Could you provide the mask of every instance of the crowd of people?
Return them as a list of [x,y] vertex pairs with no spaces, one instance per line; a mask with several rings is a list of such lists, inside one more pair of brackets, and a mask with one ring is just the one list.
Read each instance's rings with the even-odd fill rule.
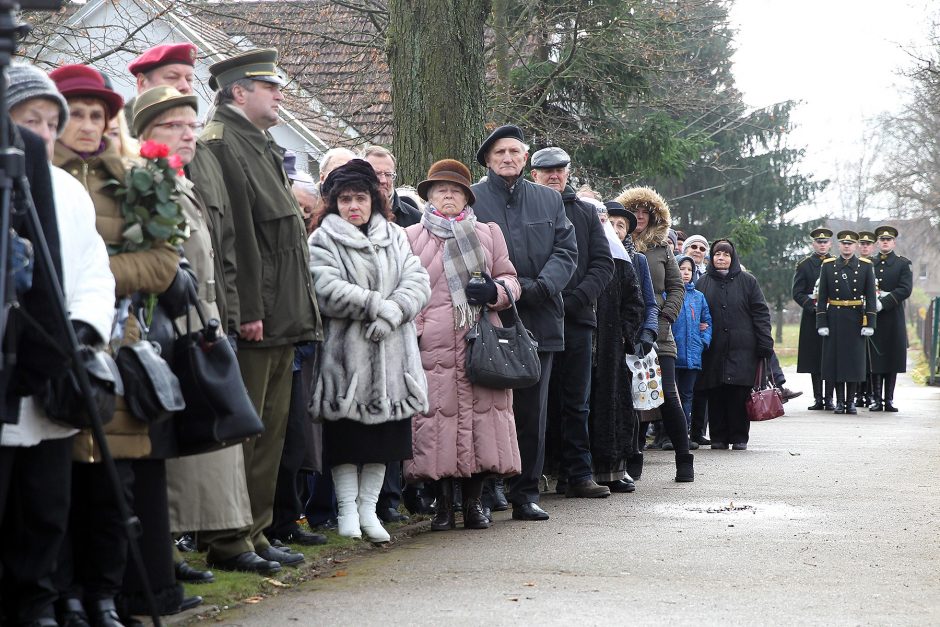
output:
[[[569,498],[602,498],[635,491],[647,448],[675,451],[675,482],[695,481],[693,449],[747,449],[750,425],[743,405],[763,363],[789,399],[774,352],[769,310],[756,278],[744,269],[733,242],[674,231],[667,201],[652,188],[630,187],[611,200],[570,184],[571,157],[557,145],[530,153],[522,129],[512,124],[493,129],[474,156],[487,175],[475,183],[465,162],[449,158],[436,161],[415,188],[396,186],[396,157],[384,147],[334,148],[322,156],[316,181],[273,141],[269,129],[278,123],[282,84],[275,50],[251,50],[210,66],[214,110],[201,113],[193,90],[196,49],[192,44],[165,44],[148,50],[128,65],[139,93],[127,104],[98,70],[86,65],[64,65],[49,73],[20,62],[9,68],[9,115],[30,162],[32,194],[56,262],[75,336],[89,350],[112,352],[152,333],[155,322],[139,314],[152,299],[174,312],[171,294],[192,288],[204,317],[189,307],[170,315],[196,327],[213,318],[236,351],[241,380],[265,431],[245,442],[197,455],[182,455],[168,430],[138,417],[119,394],[104,427],[120,488],[144,531],[138,540],[156,610],[166,615],[199,604],[181,585],[212,581],[215,575],[187,564],[180,549],[204,549],[211,569],[269,574],[305,560],[291,545],[323,544],[322,528],[380,544],[391,540],[383,523],[407,520],[408,513],[432,513],[432,530],[489,528],[495,511],[510,509],[513,520],[549,520],[540,503],[544,473],[557,478],[554,489]],[[6,410],[0,419],[0,515],[3,524],[1,622],[19,625],[120,626],[149,611],[145,586],[130,562],[127,532],[99,446],[88,429],[69,428],[49,418],[45,379],[67,376],[50,367],[29,386],[8,386]],[[873,263],[852,256],[854,234],[840,234],[841,262],[825,256],[829,234],[813,232],[816,254],[798,268],[793,295],[825,341],[813,358],[801,348],[800,371],[813,372],[817,404],[829,405],[819,381],[861,382],[865,358],[843,353],[843,336],[862,336],[907,296],[888,285],[905,265],[891,255],[896,230],[879,227],[881,300],[876,313]],[[157,236],[145,247],[126,246],[135,232],[125,211],[127,174],[155,142],[178,169],[171,186],[188,234],[180,244]],[[467,335],[483,316],[499,328],[518,316],[538,345],[538,383],[515,389],[486,387],[467,374]],[[655,350],[660,407],[636,412],[627,357],[645,358]],[[895,365],[872,359],[871,411],[892,410]],[[23,303],[40,317],[50,304],[27,292]],[[855,391],[851,382],[838,396],[847,411]],[[33,358],[48,350],[36,338],[31,352]]]

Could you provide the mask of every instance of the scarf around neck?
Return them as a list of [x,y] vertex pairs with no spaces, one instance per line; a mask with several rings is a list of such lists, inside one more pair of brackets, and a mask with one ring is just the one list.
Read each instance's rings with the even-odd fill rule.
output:
[[471,277],[471,273],[485,271],[485,254],[475,231],[476,218],[471,207],[467,207],[462,213],[452,219],[442,215],[429,202],[425,207],[421,223],[431,234],[444,240],[443,261],[444,271],[454,308],[455,329],[472,326],[479,315],[481,307],[468,304],[464,288]]

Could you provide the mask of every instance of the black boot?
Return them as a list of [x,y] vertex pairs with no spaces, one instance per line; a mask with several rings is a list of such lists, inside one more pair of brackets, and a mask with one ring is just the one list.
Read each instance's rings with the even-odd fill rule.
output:
[[493,500],[492,511],[507,511],[509,508],[509,504],[504,491],[504,482],[502,478],[496,478],[492,480]]
[[453,504],[453,481],[450,477],[435,481],[436,495],[435,514],[432,520],[431,527],[432,531],[441,531],[454,529],[456,525]]
[[689,453],[683,454],[679,452],[676,456],[676,469],[677,469],[675,481],[678,482],[694,482],[694,477],[693,461],[694,457],[693,454]]
[[94,627],[125,627],[119,618],[113,599],[102,599],[95,602],[91,610],[91,625]]
[[868,411],[873,412],[881,412],[884,408],[882,401],[882,391],[881,391],[883,379],[882,375],[873,374],[871,375],[872,387],[871,391],[872,401]]
[[853,415],[857,414],[856,403],[855,405],[856,391],[856,383],[852,382],[846,384],[846,397],[845,414]]
[[65,598],[56,603],[57,616],[58,622],[61,627],[90,627],[90,621],[80,600],[73,598]]
[[473,477],[463,480],[463,525],[465,529],[486,529],[491,525],[488,517],[484,512],[482,507],[481,500],[483,481],[481,477]]
[[627,472],[632,479],[635,481],[640,479],[642,474],[644,457],[643,453],[639,452],[630,455],[627,460]]
[[893,404],[893,399],[896,383],[897,375],[895,372],[890,374],[884,375],[884,412],[897,412],[898,410]]
[[835,411],[835,406],[832,401],[833,399],[834,385],[831,381],[826,380],[824,384],[824,410],[829,411]]
[[836,405],[834,411],[835,414],[845,414],[845,384],[841,382],[837,382],[835,385]]

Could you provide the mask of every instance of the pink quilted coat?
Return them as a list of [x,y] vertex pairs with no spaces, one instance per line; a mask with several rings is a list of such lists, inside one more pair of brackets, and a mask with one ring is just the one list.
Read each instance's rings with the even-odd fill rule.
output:
[[[475,472],[509,476],[520,473],[521,463],[512,408],[512,391],[473,386],[466,377],[464,368],[466,328],[454,329],[454,311],[443,267],[444,242],[419,224],[406,228],[410,246],[430,275],[431,300],[415,320],[422,362],[427,377],[429,409],[427,414],[418,414],[412,419],[413,439],[413,459],[403,462],[407,480],[435,480],[445,477],[468,477]],[[510,261],[504,236],[496,224],[477,222],[475,229],[486,255],[486,270],[493,278],[503,280],[517,299],[521,291],[514,267]],[[494,309],[501,310],[510,306],[504,289],[497,285],[498,297]],[[490,319],[500,325],[498,316],[491,312]]]

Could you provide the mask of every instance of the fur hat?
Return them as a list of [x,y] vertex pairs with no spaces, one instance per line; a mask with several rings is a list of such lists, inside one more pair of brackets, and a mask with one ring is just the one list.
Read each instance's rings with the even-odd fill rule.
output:
[[8,106],[11,110],[17,105],[30,99],[41,98],[48,100],[58,105],[60,112],[57,130],[57,134],[61,134],[69,118],[69,109],[65,97],[60,93],[52,79],[45,72],[34,66],[20,62],[12,62],[7,71],[9,84],[7,90]]
[[327,200],[334,191],[352,185],[360,185],[372,190],[378,190],[379,182],[374,169],[367,161],[356,158],[332,170],[321,186],[321,196]]
[[634,233],[633,238],[637,251],[644,252],[651,247],[668,245],[667,233],[670,227],[671,217],[668,205],[663,197],[650,187],[633,187],[623,190],[616,199],[629,211],[645,210],[649,211],[649,223],[642,233]]
[[426,179],[417,184],[417,191],[422,200],[428,201],[427,195],[430,188],[435,182],[448,182],[453,183],[461,187],[467,197],[467,204],[471,206],[475,203],[475,197],[471,189],[471,175],[469,169],[462,162],[452,159],[444,159],[436,162],[429,168]]

